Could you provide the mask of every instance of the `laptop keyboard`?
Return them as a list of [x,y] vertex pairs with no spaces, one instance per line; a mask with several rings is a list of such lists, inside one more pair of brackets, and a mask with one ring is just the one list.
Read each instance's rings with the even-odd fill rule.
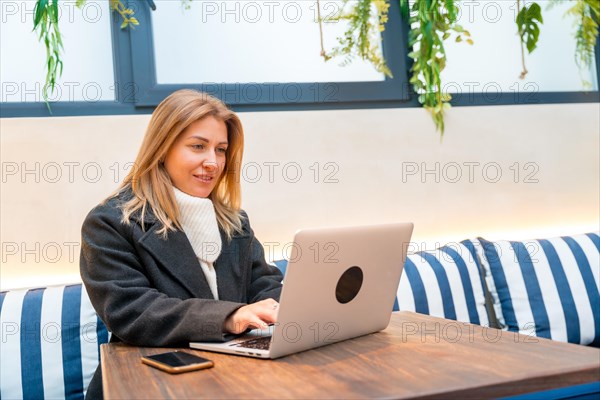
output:
[[241,347],[254,349],[267,350],[269,349],[272,337],[268,336],[264,336],[266,337],[261,337],[247,340],[239,343],[232,344],[231,346],[237,347]]

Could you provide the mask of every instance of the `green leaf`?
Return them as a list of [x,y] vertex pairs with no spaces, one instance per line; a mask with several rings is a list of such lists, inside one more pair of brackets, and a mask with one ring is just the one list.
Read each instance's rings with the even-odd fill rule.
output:
[[420,82],[418,76],[414,75],[409,79],[409,83],[414,84],[418,84],[416,83]]
[[34,22],[34,29],[39,25],[42,20],[42,16],[46,11],[48,0],[38,0],[35,7]]
[[[55,60],[52,56],[50,59],[49,57],[47,64],[47,68],[50,74],[50,72],[54,70],[55,66]],[[48,75],[50,76],[52,75]]]
[[541,12],[541,7],[536,3],[532,3],[527,11],[527,19],[530,20],[536,20],[540,22],[541,23],[543,23],[543,18]]
[[445,0],[445,7],[448,13],[448,17],[451,22],[455,22],[457,14],[457,9],[454,3],[454,0]]
[[58,31],[58,27],[56,24],[54,33],[56,37],[57,48],[58,47],[63,48],[62,35],[61,36],[59,29]]
[[530,53],[536,48],[538,39],[539,37],[539,27],[538,27],[534,25],[530,31],[528,36],[527,39],[526,45],[529,53]]
[[58,0],[52,0],[51,6],[52,14],[52,21],[54,24],[58,24],[59,11],[58,8]]
[[409,14],[409,1],[407,0],[400,0],[400,6],[401,14],[405,19]]
[[525,44],[529,53],[530,53],[537,47],[537,43],[539,39],[540,27],[538,26],[544,22],[541,13],[541,8],[537,3],[533,3],[528,7],[523,7],[518,14],[516,18],[516,22],[521,42]]

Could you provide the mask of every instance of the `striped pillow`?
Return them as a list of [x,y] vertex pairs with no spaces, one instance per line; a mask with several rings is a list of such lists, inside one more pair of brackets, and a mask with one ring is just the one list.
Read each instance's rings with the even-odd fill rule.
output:
[[490,287],[491,295],[501,306],[501,314],[497,316],[506,326],[508,330],[571,343],[600,345],[600,239],[597,233],[527,241],[498,241],[492,242],[479,238],[483,251],[482,263],[484,267],[493,278],[494,288]]
[[397,293],[398,309],[436,316],[444,318],[486,326],[490,326],[490,320],[486,307],[485,284],[481,275],[476,252],[471,241],[466,240],[460,243],[449,244],[434,251],[423,251],[408,255]]
[[99,345],[108,341],[108,333],[105,326],[98,318],[82,285],[74,285],[9,291],[0,293],[0,322],[2,329],[2,339],[0,343],[0,398],[9,399],[53,399],[57,398],[82,399],[99,361]]

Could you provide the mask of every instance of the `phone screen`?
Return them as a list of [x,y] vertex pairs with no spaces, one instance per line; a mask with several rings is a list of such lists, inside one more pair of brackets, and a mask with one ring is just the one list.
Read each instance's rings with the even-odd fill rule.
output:
[[210,360],[191,354],[184,352],[180,352],[169,352],[150,356],[146,356],[146,358],[168,365],[172,367],[181,367],[195,364],[199,364],[203,363],[210,362]]

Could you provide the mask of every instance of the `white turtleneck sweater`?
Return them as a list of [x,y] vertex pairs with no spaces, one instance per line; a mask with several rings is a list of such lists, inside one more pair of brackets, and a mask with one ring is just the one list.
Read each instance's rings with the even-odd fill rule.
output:
[[222,243],[215,212],[212,201],[208,198],[200,198],[189,195],[173,187],[176,200],[178,204],[180,213],[180,220],[183,230],[191,244],[194,251],[199,261],[214,298],[218,300],[217,278],[213,263],[217,259],[221,252]]

